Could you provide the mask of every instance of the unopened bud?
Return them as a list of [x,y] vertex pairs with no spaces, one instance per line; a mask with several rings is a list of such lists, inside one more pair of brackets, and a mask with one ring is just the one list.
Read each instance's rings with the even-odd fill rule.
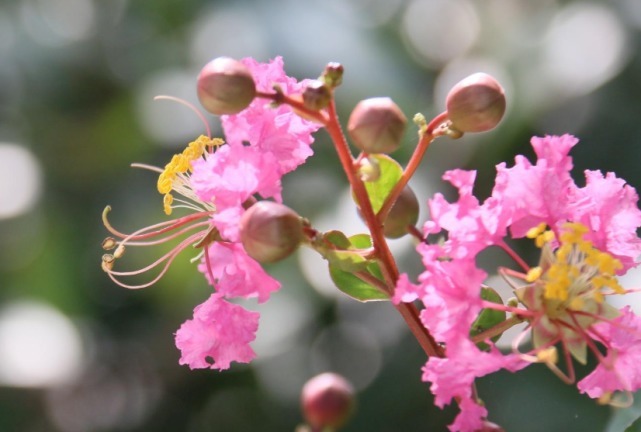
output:
[[256,94],[255,82],[248,68],[239,61],[226,57],[218,57],[204,66],[198,77],[197,89],[198,97],[203,107],[208,111],[216,115],[224,115],[235,114],[246,108],[253,100]]
[[388,214],[383,227],[384,235],[388,238],[399,238],[408,233],[408,227],[416,224],[418,220],[419,208],[419,204],[416,196],[411,188],[406,185],[395,202],[392,206]]
[[262,263],[275,262],[285,258],[295,251],[303,239],[303,224],[300,216],[288,207],[281,204],[269,201],[259,201],[248,209],[243,215],[240,222],[240,236],[242,244],[249,256]]
[[308,82],[302,96],[303,102],[306,108],[317,111],[323,109],[328,106],[331,100],[332,96],[330,89],[322,82],[318,80],[313,80]]
[[504,90],[495,78],[485,73],[477,73],[467,77],[455,85],[448,94],[446,101],[446,106],[448,117],[452,123],[452,128],[462,132],[482,132],[490,130],[497,126],[505,113],[506,105]]
[[333,429],[341,427],[349,417],[354,407],[354,390],[352,386],[346,379],[339,375],[334,373],[323,373],[309,380],[304,386],[302,392],[301,399],[303,414],[308,424],[315,430]]
[[326,67],[324,71],[320,78],[325,84],[331,88],[338,87],[342,83],[342,79],[344,71],[343,67],[340,63],[334,62],[329,62]]
[[361,100],[352,112],[348,122],[348,132],[357,147],[364,152],[373,154],[382,153],[387,154],[396,150],[400,145],[407,120],[405,116],[400,109],[390,98],[383,97]]

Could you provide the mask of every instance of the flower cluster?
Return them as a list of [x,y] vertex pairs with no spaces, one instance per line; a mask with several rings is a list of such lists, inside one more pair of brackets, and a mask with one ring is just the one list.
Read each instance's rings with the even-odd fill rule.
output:
[[[202,250],[198,267],[216,291],[202,304],[195,308],[193,319],[186,321],[176,333],[176,344],[182,354],[180,363],[195,368],[227,369],[232,361],[247,363],[256,356],[249,344],[254,340],[258,325],[259,314],[227,301],[234,298],[255,298],[260,302],[266,301],[272,293],[280,288],[280,283],[266,273],[258,262],[248,255],[241,241],[240,219],[257,196],[281,202],[281,177],[301,164],[311,155],[312,133],[318,129],[318,124],[299,118],[289,106],[271,107],[263,100],[257,98],[245,109],[236,114],[222,116],[222,125],[228,142],[203,136],[188,145],[184,152],[175,156],[163,170],[146,167],[159,171],[158,190],[164,197],[164,212],[169,215],[174,208],[182,207],[191,210],[191,214],[126,235],[114,230],[104,216],[105,224],[119,241],[112,238],[105,242],[105,249],[116,248],[116,252],[103,256],[103,269],[120,285],[130,288],[143,288],[157,281],[178,253],[191,245]],[[257,91],[270,91],[275,85],[284,94],[301,94],[304,84],[284,75],[282,59],[278,58],[263,65],[250,58],[240,61],[254,78]],[[124,253],[125,246],[147,246],[164,242],[193,231],[169,253],[143,269],[127,272],[113,271],[114,261]],[[118,279],[144,272],[163,264],[160,274],[150,282],[139,285],[126,285]]]
[[[472,194],[475,173],[461,170],[449,171],[443,177],[459,190],[459,200],[450,204],[440,193],[429,202],[431,218],[424,226],[425,235],[447,233],[447,239],[439,244],[423,243],[417,247],[426,268],[414,285],[406,274],[400,278],[394,298],[395,302],[408,302],[420,299],[425,306],[420,319],[437,341],[446,345],[444,358],[431,357],[424,368],[423,380],[430,382],[439,407],[458,399],[461,411],[450,430],[470,431],[479,430],[487,412],[475,395],[472,386],[474,379],[501,369],[515,371],[533,363],[542,362],[568,383],[575,381],[572,359],[585,364],[588,350],[600,361],[597,368],[578,383],[579,390],[606,403],[616,391],[630,392],[641,388],[641,363],[631,360],[641,346],[640,319],[627,308],[618,310],[604,302],[604,296],[626,293],[615,278],[635,265],[641,246],[636,230],[641,224],[641,212],[637,207],[638,198],[635,190],[609,172],[606,176],[597,171],[585,171],[586,185],[578,187],[571,178],[572,160],[568,152],[579,141],[570,135],[531,139],[538,160],[534,165],[520,155],[510,169],[504,164],[497,166],[497,177],[491,196],[481,204]],[[482,300],[481,288],[488,275],[476,265],[476,258],[482,251],[492,246],[500,248],[510,255],[521,268],[517,271],[509,269],[497,269],[514,288],[516,299],[506,306]],[[493,344],[490,332],[477,336],[470,334],[470,329],[484,307],[511,312],[513,322],[527,321],[528,327],[514,342],[512,351],[503,355]],[[541,260],[534,266],[528,266],[509,245],[510,239],[531,238],[541,250]],[[527,352],[520,352],[518,345],[527,332],[531,332],[533,348]],[[559,369],[557,347],[561,346],[567,373]],[[597,343],[608,352],[603,356]]]
[[[569,135],[532,138],[536,163],[518,155],[512,168],[500,163],[491,196],[481,203],[473,194],[475,171],[451,170],[442,177],[458,189],[459,199],[450,203],[439,193],[429,201],[430,218],[420,231],[416,226],[420,204],[408,184],[429,146],[437,137],[460,138],[463,134],[490,130],[500,122],[506,107],[504,90],[489,74],[474,74],[453,87],[446,101],[447,110],[428,122],[418,113],[414,118],[420,138],[405,168],[388,155],[402,145],[407,118],[389,97],[362,100],[351,114],[346,131],[361,154],[353,157],[333,104],[333,91],[341,82],[343,66],[331,62],[318,80],[299,82],[285,75],[281,57],[267,63],[218,57],[203,68],[198,79],[198,96],[204,108],[220,116],[226,141],[201,135],[162,169],[137,165],[160,173],[158,184],[167,216],[176,208],[187,209],[189,214],[124,235],[107,221],[108,206],[102,217],[113,237],[105,239],[102,267],[114,281],[128,288],[145,288],[158,280],[181,251],[193,245],[198,251],[199,270],[216,290],[176,332],[176,344],[181,353],[180,363],[195,368],[228,369],[232,362],[248,363],[256,356],[250,345],[257,332],[259,315],[233,302],[239,298],[265,302],[281,285],[260,266],[283,259],[304,243],[324,257],[337,288],[361,302],[391,299],[429,358],[423,369],[423,380],[429,382],[439,408],[455,401],[461,410],[449,429],[462,432],[498,429],[487,420],[488,413],[474,387],[475,379],[503,369],[513,372],[541,362],[566,383],[576,383],[573,361],[586,364],[590,352],[599,364],[588,376],[578,380],[577,389],[602,403],[614,402],[619,394],[641,389],[641,320],[628,306],[619,310],[605,302],[608,296],[627,293],[617,278],[638,264],[641,240],[636,234],[641,220],[636,191],[612,173],[585,171],[585,186],[578,186],[571,177],[572,161],[569,153],[579,140]],[[322,126],[327,130],[352,189],[354,202],[370,232],[349,237],[339,231],[317,232],[309,222],[282,204],[282,177],[304,163],[311,154],[312,134]],[[477,265],[478,256],[490,247],[504,251],[514,262],[516,267],[495,269],[514,290],[507,304],[487,285],[488,273]],[[415,236],[425,269],[414,284],[410,275],[401,274],[386,239],[407,235]],[[181,238],[172,250],[148,266],[134,271],[116,271],[113,266],[129,246],[150,246]],[[304,407],[311,426],[343,424],[352,402],[341,394],[339,411],[316,397]],[[505,354],[494,344],[507,328],[525,322],[526,326]],[[540,260],[530,264],[516,252],[516,243],[531,242],[540,252]],[[149,282],[131,286],[120,280],[160,267],[159,274]],[[521,343],[531,334],[532,346]],[[418,299],[424,308],[419,312],[414,304]]]

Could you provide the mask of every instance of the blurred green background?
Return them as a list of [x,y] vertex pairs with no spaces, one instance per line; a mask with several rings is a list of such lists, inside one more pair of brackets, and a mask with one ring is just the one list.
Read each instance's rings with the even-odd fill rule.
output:
[[[235,365],[223,373],[180,366],[172,335],[211,291],[189,260],[196,252],[180,255],[165,278],[147,290],[131,291],[115,286],[100,269],[101,241],[107,235],[99,217],[106,204],[112,205],[111,221],[125,232],[164,220],[161,197],[155,190],[155,175],[128,167],[133,161],[161,166],[204,129],[197,117],[181,106],[152,98],[165,93],[195,102],[195,78],[205,62],[217,56],[252,57],[264,61],[282,54],[289,76],[316,78],[329,60],[345,65],[344,83],[336,95],[343,120],[360,98],[390,95],[409,117],[420,111],[430,118],[442,110],[448,87],[472,72],[483,71],[495,75],[507,90],[509,108],[504,122],[494,132],[435,142],[412,184],[423,203],[437,190],[452,191],[438,180],[446,168],[461,167],[479,170],[479,195],[489,194],[496,164],[519,153],[532,154],[528,144],[530,136],[568,132],[582,138],[574,153],[577,179],[585,168],[616,172],[638,189],[641,184],[641,49],[641,3],[637,0],[584,1],[446,0],[203,1],[199,0],[4,0],[0,5],[0,431],[292,431],[301,420],[297,396],[307,378],[329,369],[342,373],[358,388],[358,409],[345,431],[441,431],[457,411],[434,409],[428,385],[419,381],[425,357],[390,304],[359,304],[332,290],[323,263],[307,251],[267,269],[283,282],[283,288],[268,303],[255,307],[262,313],[260,334],[254,345],[259,357],[250,365]],[[540,366],[515,374],[497,374],[480,380],[479,389],[490,410],[490,418],[510,431],[605,431],[611,411],[578,394]],[[319,130],[310,162],[285,178],[285,201],[320,229],[337,228],[353,233],[363,230],[355,214],[333,150],[324,132]],[[410,240],[393,242],[403,269],[416,276],[420,268]],[[140,267],[162,253],[159,248],[126,257],[125,264]],[[415,128],[410,126],[404,146],[394,157],[405,163],[415,143]],[[209,117],[216,134],[220,134],[218,119]]]

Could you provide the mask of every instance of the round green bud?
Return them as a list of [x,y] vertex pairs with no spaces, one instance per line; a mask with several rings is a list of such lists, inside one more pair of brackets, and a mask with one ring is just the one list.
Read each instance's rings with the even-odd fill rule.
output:
[[302,409],[305,420],[314,430],[323,430],[326,428],[330,430],[334,430],[340,427],[346,422],[353,410],[355,404],[354,397],[354,390],[351,384],[343,377],[335,373],[324,373],[314,377],[307,382],[302,389],[301,400]]
[[400,146],[407,120],[405,116],[397,105],[389,97],[379,97],[362,100],[358,103],[350,115],[347,128],[348,132],[356,147],[366,153],[374,154],[381,153],[387,154],[393,152]]
[[303,224],[300,216],[287,206],[269,201],[259,201],[248,209],[240,219],[240,237],[244,248],[249,256],[261,263],[269,263],[281,260],[292,254],[298,247],[303,239]]
[[239,61],[226,57],[218,57],[205,65],[198,76],[197,85],[197,92],[201,105],[209,112],[216,115],[226,115],[235,114],[245,109],[254,100],[256,93],[255,83],[248,68]]
[[383,229],[384,235],[388,238],[399,238],[407,234],[409,226],[415,226],[418,220],[419,208],[419,204],[416,195],[410,187],[406,185],[400,194],[398,198],[391,208],[384,223]]
[[506,100],[504,90],[495,78],[485,73],[477,73],[467,77],[455,85],[448,94],[446,100],[446,106],[448,117],[452,123],[452,128],[461,132],[483,132],[495,128],[501,120],[506,110]]

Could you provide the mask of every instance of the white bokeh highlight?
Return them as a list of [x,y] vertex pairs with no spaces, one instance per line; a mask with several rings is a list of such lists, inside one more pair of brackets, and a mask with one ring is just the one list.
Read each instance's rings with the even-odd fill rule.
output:
[[14,144],[0,142],[0,220],[19,216],[31,210],[37,202],[42,192],[42,175],[40,166],[33,153],[21,146]]
[[83,348],[80,333],[74,324],[64,315],[47,304],[33,301],[21,301],[6,304],[0,312],[0,384],[18,387],[49,387],[62,385],[70,382],[80,373],[83,363]]
[[408,49],[423,63],[429,66],[440,66],[455,58],[464,54],[472,47],[478,38],[481,26],[478,15],[472,3],[466,0],[414,0],[408,6],[402,18],[401,30]]
[[586,3],[573,3],[564,8],[556,15],[547,32],[543,41],[540,64],[542,72],[557,96],[573,97],[589,93],[618,74],[626,62],[629,53],[626,30],[623,24],[608,6]]

